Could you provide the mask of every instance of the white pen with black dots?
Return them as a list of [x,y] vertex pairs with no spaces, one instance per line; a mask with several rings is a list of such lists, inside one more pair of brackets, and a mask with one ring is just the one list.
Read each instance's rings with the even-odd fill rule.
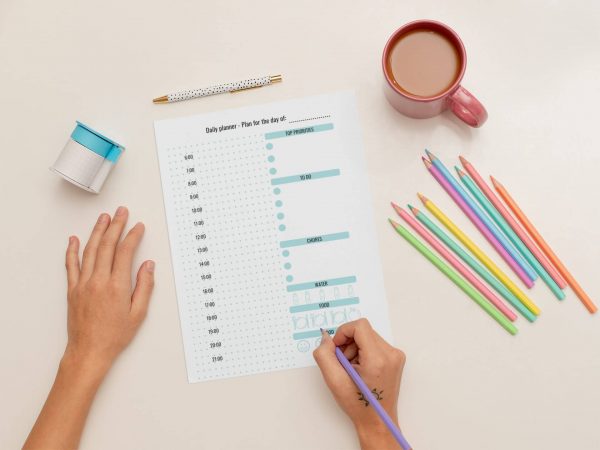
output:
[[181,101],[225,93],[233,93],[249,89],[258,88],[282,81],[282,75],[269,75],[261,77],[248,79],[242,81],[222,84],[203,88],[182,91],[166,95],[153,99],[153,103],[169,103]]

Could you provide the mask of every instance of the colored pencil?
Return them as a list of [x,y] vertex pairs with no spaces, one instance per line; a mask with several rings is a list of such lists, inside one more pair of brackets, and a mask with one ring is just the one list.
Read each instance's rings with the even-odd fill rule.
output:
[[501,283],[497,278],[466,251],[462,248],[454,241],[439,227],[420,210],[410,205],[407,205],[416,218],[428,229],[480,276],[497,292],[524,316],[527,320],[531,322],[535,321],[536,316],[523,305],[516,296]]
[[491,177],[492,183],[502,198],[537,244],[545,254],[552,262],[587,309],[591,314],[595,313],[597,309],[596,305],[582,288],[560,260],[520,208],[501,183],[498,182],[495,178]]
[[471,163],[461,156],[460,157],[461,163],[481,190],[525,245],[535,257],[560,288],[563,289],[567,286],[567,283],[546,257],[539,249],[522,227],[512,216],[501,201],[494,192],[487,184]]
[[422,158],[426,167],[434,177],[460,208],[467,216],[489,242],[528,288],[533,287],[533,282],[521,267],[489,229],[482,221],[472,208],[465,202],[465,196],[460,194],[458,190],[452,185],[452,180],[460,187],[455,180],[451,177],[444,176],[439,169],[439,164],[435,165],[426,158]]
[[461,243],[466,246],[468,250],[514,294],[533,314],[540,315],[540,310],[497,265],[461,230],[429,199],[420,193],[418,195],[423,204]]
[[[335,347],[335,352],[337,359],[348,374],[363,396],[374,409],[403,450],[411,450],[411,446],[407,441],[396,424],[393,421],[355,369],[343,353],[339,347]],[[321,330],[322,333],[327,332],[322,329]]]
[[439,258],[428,248],[407,230],[401,225],[390,219],[388,219],[396,231],[416,249],[474,301],[489,315],[495,320],[508,332],[512,335],[517,334],[517,328],[476,290],[462,278],[450,267]]
[[[537,275],[533,269],[521,255],[504,236],[492,222],[484,212],[463,188],[438,157],[427,150],[424,150],[432,163],[440,172],[450,185],[458,194],[491,234],[494,238],[505,250],[510,257],[526,275],[528,279],[532,282],[537,279]],[[530,286],[526,283],[529,288],[534,284]]]
[[498,212],[491,203],[480,190],[472,179],[464,172],[460,168],[456,167],[459,177],[463,183],[475,198],[514,245],[538,274],[544,282],[558,299],[563,301],[565,294],[561,289],[545,270],[529,250],[523,243]]
[[415,231],[467,281],[476,289],[506,317],[513,322],[518,317],[483,283],[466,267],[455,257],[430,233],[416,220],[404,210],[392,202],[392,206],[400,217]]

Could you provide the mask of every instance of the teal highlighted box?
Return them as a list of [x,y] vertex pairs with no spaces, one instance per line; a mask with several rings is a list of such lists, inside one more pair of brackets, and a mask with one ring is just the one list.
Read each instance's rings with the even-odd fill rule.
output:
[[324,178],[338,176],[340,175],[340,169],[332,169],[323,171],[309,173],[276,178],[272,179],[271,182],[272,185],[278,185],[298,182],[309,181]]
[[292,306],[290,308],[290,313],[304,312],[308,311],[325,309],[357,304],[359,303],[359,297],[353,297],[351,298],[347,298],[321,302],[317,303],[308,304]]
[[[308,134],[312,133],[332,130],[334,127],[332,123],[322,124],[313,126],[294,129],[277,131],[268,133],[265,134],[265,139],[274,139],[295,136]],[[269,148],[268,145],[267,143],[267,148]]]
[[[293,338],[294,340],[298,340],[310,338],[321,337],[322,335],[321,331],[319,330],[313,330],[309,331],[295,333],[293,334]],[[334,334],[337,329],[337,327],[333,327],[335,328],[325,328],[323,329],[329,333],[330,335]]]
[[301,283],[287,286],[287,291],[290,292],[326,287],[354,283],[356,282],[356,276],[350,276],[344,277],[331,279],[321,280],[310,282]]
[[280,248],[286,248],[298,246],[307,245],[338,240],[345,239],[349,239],[349,232],[340,232],[336,233],[324,235],[312,236],[303,238],[288,240],[280,242]]

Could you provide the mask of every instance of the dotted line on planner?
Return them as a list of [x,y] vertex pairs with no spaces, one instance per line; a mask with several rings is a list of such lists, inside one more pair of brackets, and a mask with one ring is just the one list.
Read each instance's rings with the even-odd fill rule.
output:
[[294,123],[306,121],[316,120],[318,119],[329,118],[332,116],[328,115],[323,115],[325,116],[320,116],[311,118],[301,119],[287,122],[290,123]]

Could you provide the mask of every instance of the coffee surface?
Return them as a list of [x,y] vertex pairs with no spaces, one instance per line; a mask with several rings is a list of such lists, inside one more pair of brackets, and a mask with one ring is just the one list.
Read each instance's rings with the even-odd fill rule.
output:
[[459,74],[461,66],[461,58],[454,44],[441,34],[427,29],[417,29],[407,33],[399,38],[389,54],[387,62],[388,73],[392,75],[393,82],[399,89],[415,96],[424,97],[433,97],[447,90],[454,82]]

